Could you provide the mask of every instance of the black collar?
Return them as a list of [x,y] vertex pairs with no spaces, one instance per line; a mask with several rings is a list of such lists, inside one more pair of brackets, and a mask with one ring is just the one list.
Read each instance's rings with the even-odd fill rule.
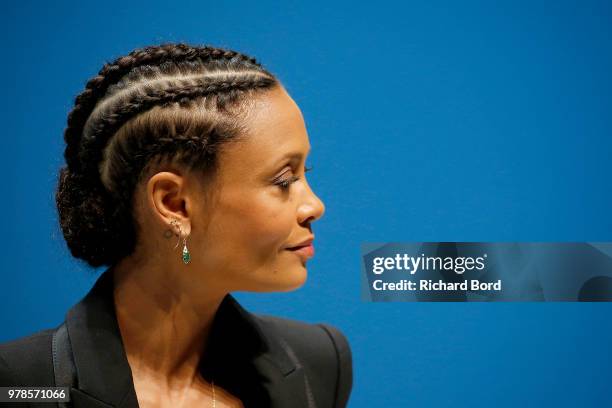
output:
[[[306,403],[305,379],[302,367],[296,360],[288,346],[265,320],[245,310],[232,295],[228,294],[223,300],[214,319],[209,342],[203,356],[200,368],[204,378],[213,380],[231,392],[241,394],[245,388],[257,384],[260,397],[266,399],[269,407],[299,407]],[[67,312],[66,321],[77,373],[76,391],[73,395],[75,406],[138,408],[131,371],[123,345],[116,317],[113,296],[113,275],[110,267],[97,280],[85,297]]]

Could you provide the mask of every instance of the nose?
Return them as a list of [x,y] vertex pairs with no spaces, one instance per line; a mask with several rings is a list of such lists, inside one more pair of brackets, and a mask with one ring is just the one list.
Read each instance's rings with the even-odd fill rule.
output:
[[315,221],[322,217],[325,211],[325,206],[319,197],[315,194],[310,187],[309,184],[305,183],[306,185],[305,198],[301,204],[298,209],[298,220],[300,224]]

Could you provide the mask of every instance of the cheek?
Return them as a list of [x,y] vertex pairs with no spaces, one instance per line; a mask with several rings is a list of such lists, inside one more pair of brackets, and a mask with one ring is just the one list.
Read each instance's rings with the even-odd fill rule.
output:
[[217,223],[221,230],[217,230],[217,234],[221,234],[224,245],[235,253],[242,253],[247,252],[251,254],[259,252],[256,256],[262,257],[274,255],[282,246],[289,244],[290,235],[295,222],[295,215],[291,208],[291,203],[268,197],[264,193],[257,196],[245,197],[229,197],[226,201],[220,202]]

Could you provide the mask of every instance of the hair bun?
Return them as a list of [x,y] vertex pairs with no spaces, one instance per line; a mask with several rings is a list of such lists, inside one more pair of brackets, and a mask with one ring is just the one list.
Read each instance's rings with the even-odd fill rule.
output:
[[60,225],[69,249],[74,257],[82,259],[94,268],[104,265],[111,265],[128,254],[128,249],[133,247],[128,241],[134,237],[132,221],[129,216],[130,212],[125,210],[104,188],[99,179],[89,177],[71,172],[66,166],[60,169],[57,192],[55,197],[59,215]]

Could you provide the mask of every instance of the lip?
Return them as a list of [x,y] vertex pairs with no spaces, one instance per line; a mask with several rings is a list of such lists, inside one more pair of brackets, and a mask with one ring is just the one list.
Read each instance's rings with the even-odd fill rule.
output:
[[290,247],[285,248],[291,250],[296,250],[300,248],[298,247],[303,247],[307,246],[312,245],[312,244],[314,240],[314,236],[310,236],[310,237],[303,241],[297,244]]
[[305,261],[310,258],[314,257],[314,247],[311,242],[310,244],[303,246],[291,248],[286,248],[286,250],[290,251],[298,255]]
[[312,235],[295,246],[288,247],[284,249],[292,252],[301,257],[303,261],[305,261],[310,258],[314,257],[314,248],[313,243],[314,239],[314,235]]

